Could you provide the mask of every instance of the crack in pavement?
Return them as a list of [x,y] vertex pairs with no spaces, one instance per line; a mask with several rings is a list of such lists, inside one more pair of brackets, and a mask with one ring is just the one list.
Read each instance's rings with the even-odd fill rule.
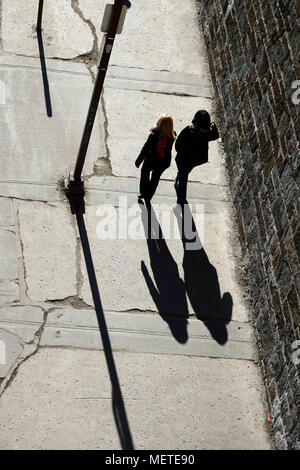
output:
[[19,212],[19,208],[17,204],[15,202],[16,210],[16,236],[17,234],[20,250],[20,256],[18,257],[19,277],[19,295],[20,301],[24,300],[28,300],[29,302],[29,298],[27,292],[28,292],[28,288],[26,280],[27,275],[25,262],[24,245],[21,236],[21,232]]
[[[104,120],[104,142],[106,153],[105,157],[99,157],[94,163],[93,173],[85,176],[85,180],[88,181],[89,178],[100,175],[103,176],[112,176],[112,169],[110,161],[110,153],[107,141],[109,135],[108,130],[108,122],[103,93],[102,89],[101,99],[101,103]],[[92,51],[88,54],[84,54],[80,56],[83,60],[87,69],[91,76],[93,84],[95,84],[96,76],[92,68],[96,63],[98,58],[98,38],[96,33],[96,29],[94,25],[91,20],[85,18],[79,6],[79,0],[71,0],[71,5],[75,13],[89,26],[94,39]]]
[[[108,120],[105,106],[104,95],[104,88],[101,94],[100,101],[102,109],[103,122],[102,122],[104,133],[105,156],[98,157],[93,166],[93,172],[88,175],[85,175],[85,181],[88,182],[90,178],[97,176],[113,176],[112,169],[110,161],[110,151],[108,145],[108,139],[109,135],[108,128]],[[96,80],[96,75],[93,70],[91,64],[85,62],[86,67],[88,70],[91,76],[94,85]],[[98,108],[99,115],[100,112]]]
[[80,18],[83,21],[88,25],[91,31],[93,38],[93,47],[90,53],[86,54],[83,54],[77,57],[85,58],[91,61],[95,61],[97,59],[98,49],[98,38],[96,33],[96,29],[94,25],[91,20],[85,18],[83,15],[82,11],[79,6],[79,0],[71,0],[71,6],[74,11]]
[[29,342],[25,342],[19,335],[14,332],[8,331],[21,340],[21,344],[23,348],[23,354],[26,350],[26,346],[31,346],[35,347],[33,352],[29,352],[25,353],[25,356],[20,359],[18,357],[11,367],[9,372],[8,372],[7,376],[0,381],[0,398],[4,393],[10,386],[13,382],[17,375],[21,365],[30,358],[37,353],[40,347],[41,338],[46,325],[48,314],[52,309],[47,310],[49,311],[44,311],[44,316],[43,321],[37,332],[34,335],[33,339]]
[[[81,310],[83,309],[87,310],[91,310],[95,309],[93,307],[82,300],[79,295],[77,296],[71,296],[61,299],[54,299],[48,300],[45,302],[54,305],[56,305],[56,309],[64,306],[68,306],[73,308],[77,310]],[[81,271],[80,269],[80,271],[80,277],[83,281],[83,277]],[[80,263],[80,259],[78,259],[77,262]]]
[[107,170],[108,170],[107,174],[111,176],[113,176],[111,163],[110,159],[111,157],[108,142],[109,137],[108,122],[108,118],[105,103],[104,95],[104,91],[103,89],[101,96],[101,102],[102,110],[104,118],[104,143],[106,152],[106,156],[105,160],[107,161]]
[[[101,94],[100,101],[102,109],[103,123],[102,122],[104,132],[104,136],[105,156],[101,156],[94,162],[93,171],[90,175],[85,175],[85,181],[88,182],[90,178],[97,176],[114,176],[112,172],[112,168],[110,160],[110,152],[108,144],[109,133],[108,128],[108,119],[105,105],[104,94],[104,87]],[[96,75],[93,70],[91,64],[85,62],[86,67],[88,70],[91,76],[94,85],[96,80]],[[98,110],[99,114],[100,114],[99,108]]]

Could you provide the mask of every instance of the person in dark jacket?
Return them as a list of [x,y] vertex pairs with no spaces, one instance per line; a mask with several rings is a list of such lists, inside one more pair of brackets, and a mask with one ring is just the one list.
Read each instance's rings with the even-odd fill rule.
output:
[[171,115],[166,114],[161,116],[160,116],[156,123],[156,126],[150,130],[150,134],[139,155],[135,163],[137,169],[143,161],[143,165],[141,170],[140,187],[140,194],[138,198],[139,203],[143,204],[143,198],[146,204],[149,204],[157,188],[161,175],[171,164],[172,153],[172,149],[176,136],[173,127],[173,119]]
[[175,188],[177,195],[177,202],[181,207],[187,203],[186,197],[187,189],[188,176],[195,166],[198,166],[208,162],[208,154],[209,142],[220,138],[216,124],[210,121],[210,116],[208,112],[204,110],[200,110],[195,115],[191,125],[184,128],[179,135],[175,144],[175,148],[177,152],[176,161],[178,171],[175,183]]

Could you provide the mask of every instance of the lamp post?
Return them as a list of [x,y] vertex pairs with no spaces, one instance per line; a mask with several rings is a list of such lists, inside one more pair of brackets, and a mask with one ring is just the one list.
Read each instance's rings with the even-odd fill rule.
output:
[[114,5],[107,5],[105,11],[101,30],[105,32],[103,37],[100,49],[98,63],[98,70],[93,92],[80,145],[75,166],[73,173],[70,173],[69,178],[65,182],[66,193],[69,198],[73,196],[82,197],[84,194],[83,168],[90,139],[101,94],[114,42],[116,34],[121,32],[127,9],[131,6],[129,1],[123,0],[115,0]]
[[37,23],[37,31],[41,31],[42,19],[43,12],[43,8],[44,0],[39,0],[38,14]]

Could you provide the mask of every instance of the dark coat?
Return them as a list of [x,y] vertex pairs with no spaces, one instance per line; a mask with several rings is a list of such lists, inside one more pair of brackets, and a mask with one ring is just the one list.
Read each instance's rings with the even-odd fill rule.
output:
[[209,142],[219,138],[218,130],[216,125],[212,123],[211,127],[207,131],[202,129],[197,129],[194,125],[188,126],[181,131],[176,141],[175,148],[177,152],[176,161],[178,163],[187,166],[196,166],[208,162],[208,154]]
[[138,167],[143,161],[153,169],[159,168],[163,169],[167,169],[171,163],[172,153],[172,149],[175,139],[168,137],[164,153],[164,158],[160,158],[158,151],[158,145],[160,134],[156,127],[150,130],[150,134],[139,155],[135,162]]

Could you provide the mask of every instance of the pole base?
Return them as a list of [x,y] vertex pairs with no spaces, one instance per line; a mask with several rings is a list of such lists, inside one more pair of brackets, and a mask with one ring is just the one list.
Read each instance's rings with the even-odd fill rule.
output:
[[85,213],[84,194],[85,196],[84,178],[82,173],[81,177],[81,181],[75,181],[74,178],[73,173],[70,173],[68,178],[65,179],[64,183],[65,189],[65,193],[69,201],[71,209],[72,214],[81,213]]

